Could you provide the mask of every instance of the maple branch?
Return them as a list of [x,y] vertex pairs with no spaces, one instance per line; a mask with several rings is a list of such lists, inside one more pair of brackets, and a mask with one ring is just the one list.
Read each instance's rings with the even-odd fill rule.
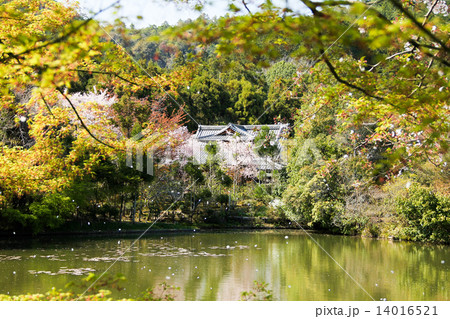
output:
[[52,40],[45,42],[40,45],[27,49],[17,54],[14,54],[10,52],[6,53],[8,57],[0,59],[0,62],[6,62],[13,58],[18,59],[22,56],[29,53],[63,41],[71,35],[79,30],[93,20],[96,16],[114,6],[121,2],[118,0],[109,6],[97,12],[92,16],[84,21],[79,25],[73,28],[64,34]]
[[247,11],[248,11],[249,14],[252,15],[252,13],[248,7],[246,2],[244,1],[246,0],[242,0],[242,3]]
[[426,151],[424,151],[425,156],[428,161],[433,165],[438,168],[440,168],[439,164],[435,164],[430,158]]
[[24,19],[20,18],[8,17],[0,17],[0,20],[9,20],[20,21],[24,21],[28,22],[33,23],[37,21],[40,21],[40,19],[34,20]]
[[418,43],[413,40],[408,41],[413,45],[413,49],[407,50],[400,52],[394,54],[377,63],[371,67],[368,71],[371,72],[383,62],[387,61],[397,56],[403,55],[405,54],[409,54],[413,53],[415,48],[417,48],[423,53],[429,57],[434,60],[438,60],[441,63],[447,66],[450,66],[450,63],[447,61],[438,57],[437,54],[433,55],[430,53],[422,50],[420,47],[425,47],[432,48],[436,50],[439,50],[439,48],[433,47],[427,45],[423,45]]
[[383,62],[391,59],[397,56],[413,53],[414,50],[412,49],[408,50],[407,50],[400,52],[396,53],[388,57],[387,57],[383,60],[382,60],[371,67],[368,71],[371,72],[378,66]]
[[431,55],[430,54],[430,53],[426,51],[425,51],[421,48],[426,48],[432,50],[440,50],[440,48],[433,45],[421,43],[418,43],[416,40],[412,39],[408,39],[407,43],[408,42],[412,45],[414,49],[418,49],[425,54]]
[[325,55],[321,58],[326,64],[328,68],[334,77],[337,81],[346,85],[347,86],[357,90],[361,92],[367,96],[374,98],[380,101],[384,101],[384,98],[374,95],[370,93],[366,90],[347,81],[340,77],[337,73],[335,68],[328,59]]
[[371,142],[372,137],[374,137],[377,133],[378,132],[373,132],[370,136],[365,138],[364,142],[360,143],[360,144],[355,146],[352,151],[354,152],[358,149],[362,147],[368,143]]
[[434,59],[431,59],[425,71],[424,72],[423,77],[422,75],[419,85],[408,95],[408,99],[409,98],[414,95],[415,92],[419,90],[422,86],[426,77],[427,73],[431,67],[434,61]]
[[103,71],[87,70],[79,69],[75,69],[72,71],[83,72],[87,73],[100,74],[111,75],[116,77],[130,84],[132,84],[138,86],[142,86],[142,85],[127,79],[114,72]]
[[55,117],[55,116],[52,112],[50,107],[44,97],[42,93],[43,92],[39,92],[40,95],[47,109],[54,119]]
[[302,1],[304,5],[306,5],[311,12],[315,17],[320,17],[322,18],[326,16],[316,8],[320,6],[320,5],[314,2],[307,0],[300,0]]
[[423,20],[422,25],[423,27],[426,23],[434,8],[438,2],[440,0],[435,0],[433,4],[431,6],[429,10],[424,17],[424,22]]
[[396,0],[389,0],[392,4],[404,14],[411,21],[424,33],[435,42],[439,44],[443,50],[447,53],[450,53],[450,48],[449,48],[438,38],[431,32],[415,19],[415,18],[408,10],[403,7],[401,3]]
[[440,50],[438,48],[427,45],[419,44],[417,42],[413,42],[409,41],[410,42],[415,46],[419,48],[420,52],[421,52],[431,58],[437,60],[444,65],[448,67],[450,67],[450,62],[444,59],[439,57],[436,53],[436,55],[431,54],[431,53],[421,49],[421,47],[424,47],[436,50]]
[[316,7],[322,7],[326,6],[330,7],[344,5],[349,6],[354,4],[354,2],[348,1],[339,1],[328,0],[328,1],[319,2],[311,1],[308,2]]
[[113,149],[115,149],[116,148],[112,146],[108,144],[107,144],[95,137],[89,129],[85,124],[73,104],[67,96],[62,90],[61,88],[57,88],[57,89],[60,93],[68,102],[71,107],[75,113],[82,126],[88,133],[92,138],[101,144]]

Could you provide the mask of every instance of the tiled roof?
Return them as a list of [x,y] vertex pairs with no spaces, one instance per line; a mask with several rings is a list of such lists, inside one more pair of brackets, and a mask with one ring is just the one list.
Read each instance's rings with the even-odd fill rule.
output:
[[[199,125],[197,132],[194,137],[199,141],[206,143],[210,141],[228,141],[232,139],[235,134],[239,134],[242,141],[252,141],[263,126],[269,126],[269,133],[274,135],[277,142],[283,139],[283,134],[288,129],[288,124],[266,125],[241,125],[230,123],[227,125]],[[256,158],[256,164],[259,170],[266,170],[281,169],[285,164],[275,162],[273,159],[265,158]],[[207,157],[207,153],[202,146],[200,149],[196,150],[194,156],[199,163],[200,164],[206,163]],[[278,143],[279,150],[283,149],[282,145]]]
[[230,123],[227,125],[199,125],[195,138],[201,141],[215,141],[213,140],[221,141],[228,140],[233,137],[234,134],[240,134],[240,137],[244,140],[253,140],[259,130],[264,126],[269,127],[269,132],[275,135],[277,140],[280,138],[283,132],[288,126],[288,124],[264,125],[242,125]]

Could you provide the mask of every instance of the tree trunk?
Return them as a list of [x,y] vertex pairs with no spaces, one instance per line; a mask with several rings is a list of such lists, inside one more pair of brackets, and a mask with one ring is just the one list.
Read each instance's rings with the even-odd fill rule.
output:
[[140,223],[141,222],[142,210],[142,206],[139,207],[138,222]]
[[130,218],[132,223],[134,224],[135,223],[136,207],[137,198],[137,194],[135,194],[133,202],[133,207]]
[[122,220],[123,209],[124,203],[124,197],[125,196],[121,195],[120,205],[119,218],[119,222],[123,221]]

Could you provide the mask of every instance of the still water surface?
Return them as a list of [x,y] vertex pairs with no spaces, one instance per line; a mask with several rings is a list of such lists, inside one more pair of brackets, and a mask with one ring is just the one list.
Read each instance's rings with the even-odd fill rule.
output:
[[[164,282],[181,288],[177,295],[178,300],[239,300],[241,292],[250,290],[255,280],[268,283],[275,300],[370,300],[369,294],[376,300],[449,300],[450,247],[316,234],[312,234],[315,239],[367,292],[363,291],[320,247],[301,231],[281,230],[277,231],[204,233],[194,232],[175,234],[160,233],[147,236],[141,239],[113,265],[109,274],[123,273],[128,280],[122,285],[126,288],[115,296],[133,298],[146,289]],[[90,272],[101,274],[132,244],[136,237],[94,238],[51,238],[23,241],[0,240],[0,294],[43,293],[54,287],[63,288],[68,281],[78,282]]]

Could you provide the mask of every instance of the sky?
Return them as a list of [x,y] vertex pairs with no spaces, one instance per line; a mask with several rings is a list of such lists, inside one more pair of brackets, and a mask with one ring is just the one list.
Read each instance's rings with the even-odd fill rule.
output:
[[[97,17],[98,20],[113,22],[116,18],[121,18],[128,26],[132,24],[137,28],[142,28],[151,25],[160,25],[166,22],[172,25],[176,24],[180,20],[195,19],[201,14],[192,8],[192,5],[182,4],[174,4],[175,1],[155,0],[121,0],[120,3],[121,8],[118,10],[111,8]],[[205,6],[204,11],[210,18],[222,16],[226,14],[229,0],[209,0],[209,4]],[[117,0],[78,0],[83,12],[88,13],[96,12],[109,6]],[[283,6],[290,0],[275,0],[274,3]],[[250,10],[257,11],[256,5],[252,5],[252,0],[248,0]],[[239,1],[235,1],[236,6],[243,8]],[[142,16],[142,19],[138,19],[137,16]],[[242,12],[247,13],[244,9]]]
[[[134,24],[136,28],[146,27],[150,25],[160,25],[167,21],[170,24],[176,24],[179,20],[194,19],[199,16],[199,12],[193,9],[192,5],[180,4],[176,5],[173,1],[155,0],[120,0],[121,9],[117,10],[112,8],[99,15],[96,19],[107,21],[112,21],[117,18],[121,17],[125,17],[124,21],[127,25]],[[95,12],[107,7],[117,0],[100,0],[96,1],[90,0],[77,0],[84,12]],[[226,12],[228,0],[215,0],[214,4],[205,6],[205,13],[211,18],[224,15]],[[140,20],[136,16],[141,16],[144,18]]]

